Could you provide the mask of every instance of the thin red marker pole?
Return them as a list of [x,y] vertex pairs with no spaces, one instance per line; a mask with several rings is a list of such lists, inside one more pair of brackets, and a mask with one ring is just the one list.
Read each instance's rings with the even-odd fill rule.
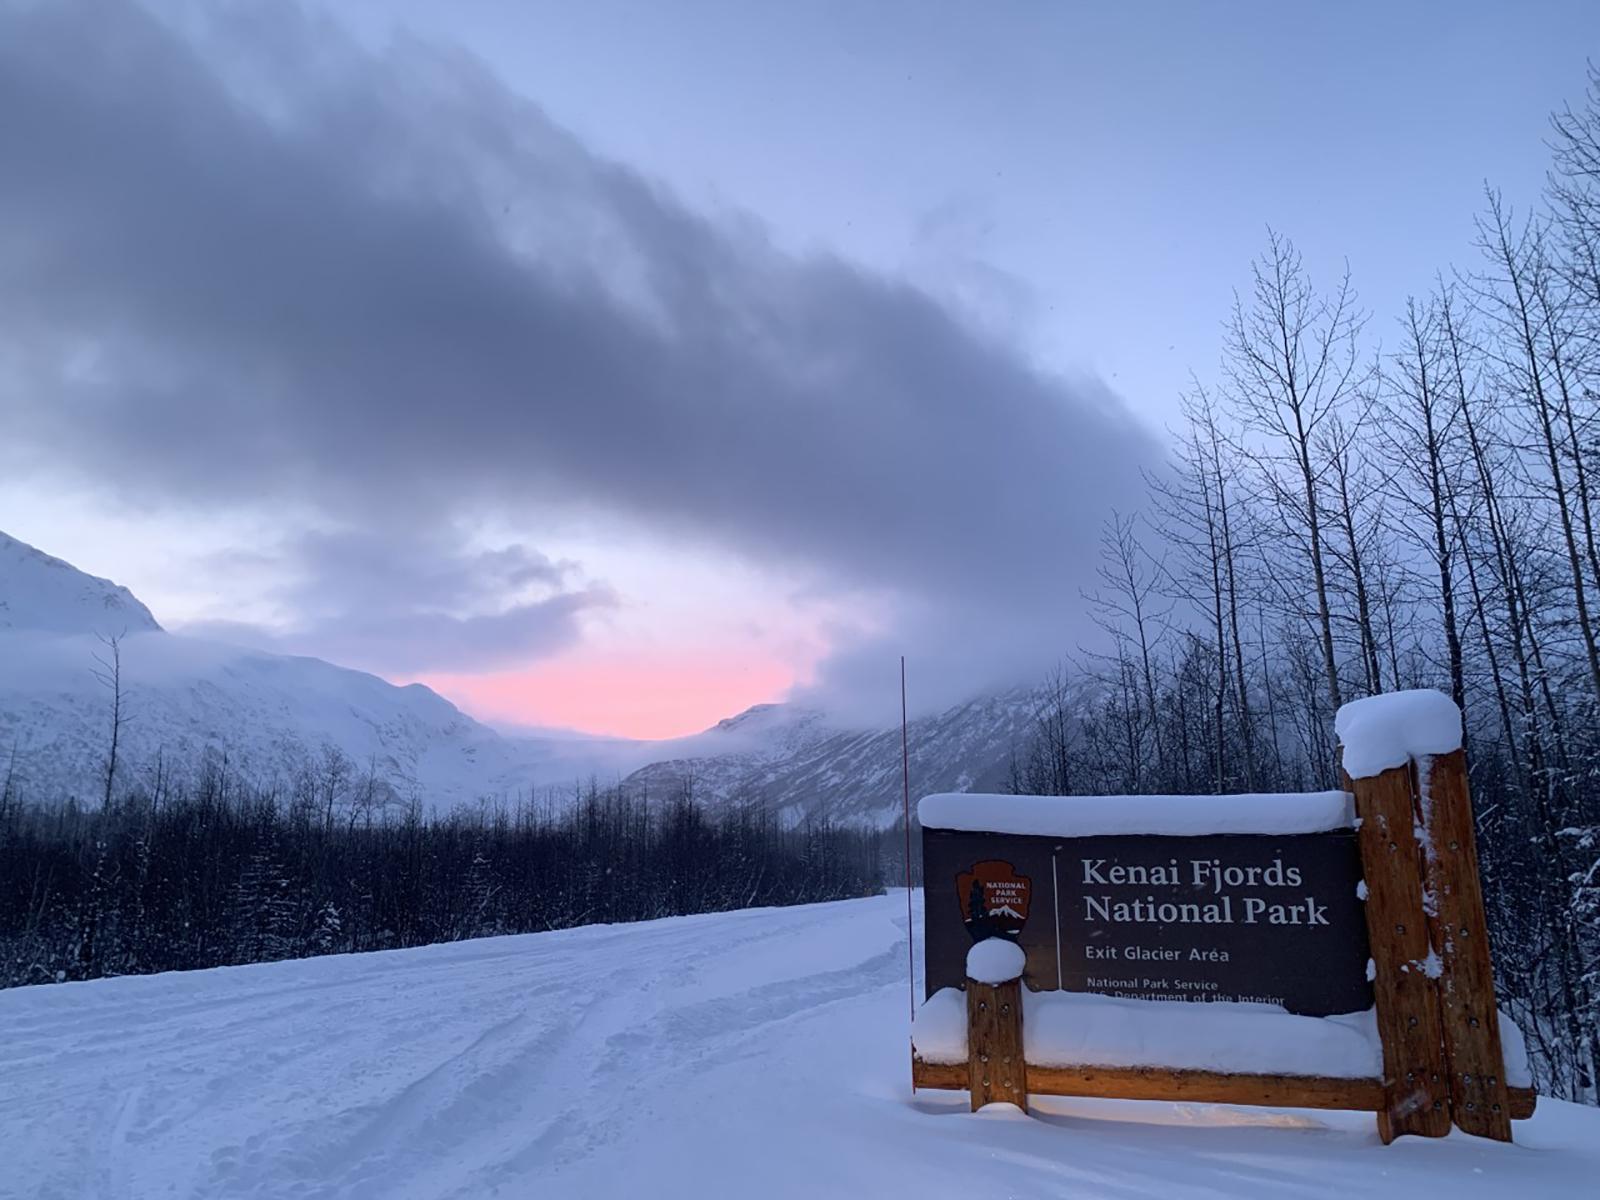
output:
[[[901,671],[902,717],[902,753],[905,841],[905,876],[907,912],[908,984],[910,995],[910,1013],[913,1024],[916,1010],[914,964],[911,850],[911,816],[909,794],[909,764],[905,658],[902,654],[900,663]],[[916,1091],[915,1081],[913,1076],[912,1093]]]

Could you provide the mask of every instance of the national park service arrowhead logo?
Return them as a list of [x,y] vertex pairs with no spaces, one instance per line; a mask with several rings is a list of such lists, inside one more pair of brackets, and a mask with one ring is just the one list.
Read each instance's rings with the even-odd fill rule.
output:
[[959,874],[956,881],[961,913],[973,942],[997,936],[1016,941],[1027,919],[1031,896],[1031,879],[1018,875],[1012,863],[994,860],[975,863],[970,871]]

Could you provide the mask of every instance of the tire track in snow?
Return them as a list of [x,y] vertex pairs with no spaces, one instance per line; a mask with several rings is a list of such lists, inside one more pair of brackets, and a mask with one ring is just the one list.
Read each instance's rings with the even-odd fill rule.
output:
[[109,1126],[97,1156],[96,1167],[92,1174],[93,1186],[86,1186],[85,1199],[107,1200],[130,1195],[125,1158],[129,1133],[144,1090],[143,1086],[137,1085],[124,1091],[117,1108],[116,1116]]
[[[769,912],[764,923],[734,913],[732,934],[708,948],[694,920],[657,925],[659,940],[626,939],[632,951],[596,979],[592,963],[612,960],[604,942],[542,957],[535,970],[544,983],[530,991],[516,971],[493,982],[493,995],[480,997],[473,1016],[493,1022],[466,1045],[416,1075],[385,1100],[343,1116],[331,1131],[298,1130],[286,1139],[259,1140],[238,1157],[247,1166],[278,1155],[291,1156],[300,1194],[308,1197],[445,1195],[459,1184],[463,1163],[475,1163],[473,1184],[461,1194],[477,1195],[484,1179],[507,1177],[502,1164],[532,1151],[535,1158],[560,1158],[562,1145],[586,1145],[587,1120],[574,1114],[581,1104],[550,1101],[565,1092],[579,1098],[592,1089],[592,1067],[609,1038],[655,1007],[669,977],[706,958],[720,957],[773,936]],[[229,1161],[219,1182],[239,1186],[238,1162]],[[457,992],[459,981],[434,973],[440,991]],[[534,1020],[529,1009],[545,1010],[546,1021]]]
[[[893,976],[897,934],[878,904],[866,903],[728,913],[403,951],[98,983],[0,996],[0,1080],[0,1128],[26,1150],[24,1196],[432,1197],[525,1194],[531,1179],[560,1182],[597,1148],[625,1140],[634,1123],[670,1119],[686,1073],[753,1055],[767,1031]],[[834,946],[840,922],[882,931],[865,945]],[[814,973],[819,945],[835,969]],[[797,964],[786,959],[796,945],[806,948]]]

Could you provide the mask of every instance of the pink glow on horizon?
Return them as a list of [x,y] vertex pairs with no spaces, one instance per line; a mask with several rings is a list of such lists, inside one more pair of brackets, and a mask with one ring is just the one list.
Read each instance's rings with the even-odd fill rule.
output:
[[571,728],[586,732],[646,739],[668,738],[698,732],[757,703],[779,699],[798,680],[794,666],[779,660],[711,653],[652,656],[597,656],[580,654],[516,671],[479,675],[427,675],[418,679],[479,719]]

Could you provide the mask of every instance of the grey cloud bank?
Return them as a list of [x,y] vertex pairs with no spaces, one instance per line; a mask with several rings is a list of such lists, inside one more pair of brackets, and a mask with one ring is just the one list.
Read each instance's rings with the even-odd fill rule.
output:
[[[508,602],[519,583],[489,570],[484,593],[428,595],[426,581],[463,566],[449,536],[459,519],[488,514],[536,529],[541,512],[608,513],[674,538],[709,539],[753,560],[811,571],[825,588],[887,597],[892,628],[839,650],[823,671],[823,689],[883,688],[887,656],[906,648],[922,662],[928,699],[1044,666],[1074,639],[1078,588],[1091,578],[1100,516],[1140,496],[1138,469],[1160,459],[1157,444],[1098,383],[1043,376],[1009,346],[975,332],[921,290],[828,257],[778,254],[749,220],[698,215],[633,171],[595,156],[466,56],[401,39],[379,56],[362,51],[324,18],[292,8],[245,5],[179,21],[134,5],[0,5],[0,391],[7,413],[0,463],[20,472],[43,463],[144,503],[260,509],[293,501],[359,536],[384,584],[356,583],[327,558],[285,597],[318,651],[388,670],[480,669],[570,645],[578,612],[614,598],[553,575],[540,599]],[[509,600],[499,613],[460,614],[498,588]],[[302,545],[288,552],[302,566],[320,561]],[[365,622],[362,593],[385,598]]]
[[237,621],[193,622],[184,631],[286,653],[312,654],[359,667],[410,676],[436,670],[471,672],[534,660],[574,645],[580,638],[579,618],[587,611],[615,607],[616,597],[604,584],[573,585],[576,568],[518,545],[485,552],[464,551],[442,530],[424,529],[403,540],[370,531],[312,532],[282,542],[267,553],[234,552],[216,556],[209,565],[217,571],[253,570],[268,579],[264,598],[285,615],[282,628]]

